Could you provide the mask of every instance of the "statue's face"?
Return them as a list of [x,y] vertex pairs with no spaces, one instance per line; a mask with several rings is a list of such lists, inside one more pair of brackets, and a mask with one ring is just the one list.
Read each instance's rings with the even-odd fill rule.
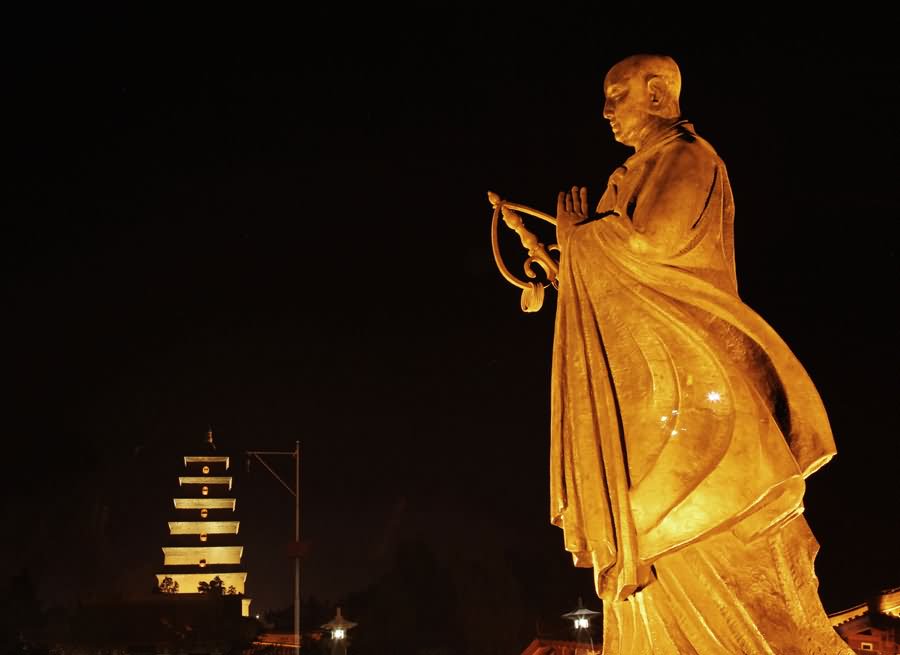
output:
[[631,147],[638,148],[641,133],[655,118],[650,112],[650,96],[643,75],[633,67],[617,65],[610,70],[604,82],[605,101],[602,115],[610,122],[614,137],[619,142]]

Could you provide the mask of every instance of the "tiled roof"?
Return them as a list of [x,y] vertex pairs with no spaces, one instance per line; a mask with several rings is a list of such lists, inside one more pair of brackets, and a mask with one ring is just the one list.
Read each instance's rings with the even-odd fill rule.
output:
[[521,655],[601,655],[601,648],[599,644],[595,645],[593,650],[588,646],[571,641],[562,641],[537,638],[528,645]]

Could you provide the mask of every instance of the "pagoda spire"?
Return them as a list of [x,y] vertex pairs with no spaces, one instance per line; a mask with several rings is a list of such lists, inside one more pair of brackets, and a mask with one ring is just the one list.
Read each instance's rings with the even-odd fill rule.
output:
[[208,428],[207,434],[206,441],[209,447],[213,450],[215,450],[216,446],[214,441],[213,432],[211,425]]

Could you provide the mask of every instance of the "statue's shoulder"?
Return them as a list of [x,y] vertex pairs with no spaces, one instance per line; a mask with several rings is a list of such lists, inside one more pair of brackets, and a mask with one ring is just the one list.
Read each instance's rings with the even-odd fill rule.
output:
[[714,148],[705,140],[693,133],[685,133],[670,141],[661,148],[658,157],[670,166],[683,167],[701,167],[706,168],[711,164],[718,165],[720,160]]
[[691,176],[695,174],[707,176],[717,171],[725,172],[725,165],[712,145],[694,132],[690,131],[681,134],[664,145],[659,156],[659,164],[674,174]]
[[690,124],[680,131],[679,137],[675,141],[679,146],[690,147],[698,151],[703,153],[707,156],[719,159],[718,154],[710,142],[696,133]]
[[675,138],[669,141],[669,145],[675,148],[692,149],[696,149],[710,152],[714,155],[717,153],[710,143],[696,132],[691,124],[677,125]]

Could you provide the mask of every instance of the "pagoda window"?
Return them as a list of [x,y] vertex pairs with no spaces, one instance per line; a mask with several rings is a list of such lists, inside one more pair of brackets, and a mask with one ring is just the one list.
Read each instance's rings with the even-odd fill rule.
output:
[[205,568],[207,563],[206,559],[201,559],[198,564],[200,568]]
[[209,466],[205,465],[202,468],[202,473],[206,475],[207,474],[209,474],[210,470]]
[[209,490],[208,486],[204,485],[201,489],[201,493],[205,496],[208,495],[209,491]]
[[203,508],[200,510],[200,514],[201,518],[207,518],[208,514],[208,510],[207,508]]
[[207,533],[203,532],[199,534],[199,537],[201,542],[206,542],[208,537]]

